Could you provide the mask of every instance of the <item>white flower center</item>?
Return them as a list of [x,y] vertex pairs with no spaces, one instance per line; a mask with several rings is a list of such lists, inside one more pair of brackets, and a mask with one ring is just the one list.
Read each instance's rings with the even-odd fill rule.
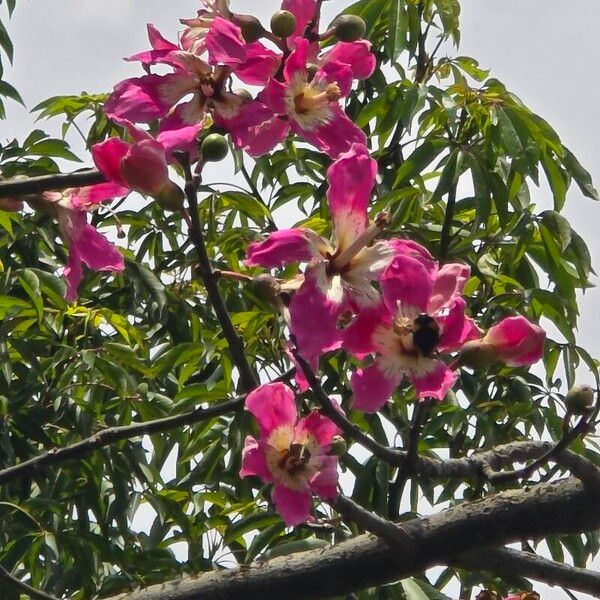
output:
[[338,100],[341,96],[341,92],[337,83],[328,83],[324,78],[315,78],[309,82],[306,73],[296,72],[290,83],[286,99],[286,105],[289,113],[304,130],[311,130],[332,120],[333,114],[330,103]]

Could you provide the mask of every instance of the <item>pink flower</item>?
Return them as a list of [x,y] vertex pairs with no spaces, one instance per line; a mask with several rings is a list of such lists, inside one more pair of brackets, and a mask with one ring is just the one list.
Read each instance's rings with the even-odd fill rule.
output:
[[443,361],[434,357],[437,351],[451,351],[460,347],[467,341],[480,335],[476,326],[464,313],[466,304],[461,294],[470,273],[467,266],[459,264],[447,264],[439,268],[435,262],[430,260],[425,251],[419,252],[407,245],[408,252],[398,254],[383,274],[380,281],[385,306],[357,317],[347,332],[344,347],[362,357],[370,348],[377,355],[373,364],[365,369],[359,369],[352,375],[351,384],[354,394],[354,408],[373,413],[384,405],[406,374],[420,399],[430,397],[442,400],[456,380],[456,375]]
[[181,35],[181,45],[185,50],[198,55],[202,54],[206,48],[206,37],[210,30],[213,23],[217,17],[229,18],[231,14],[226,0],[203,0],[201,4],[205,7],[199,10],[196,18],[190,19],[181,19],[180,22],[187,26]]
[[386,222],[382,218],[370,224],[367,209],[377,170],[376,162],[371,158],[365,146],[354,144],[350,150],[339,157],[330,167],[327,174],[329,185],[327,197],[333,223],[333,241],[328,241],[310,229],[298,228],[277,231],[261,242],[251,244],[248,249],[246,265],[271,268],[294,262],[308,262],[304,282],[290,303],[291,328],[299,348],[306,359],[312,361],[322,353],[340,348],[344,334],[338,326],[338,320],[347,309],[360,310],[380,304],[380,295],[371,282],[377,279],[391,260],[396,250],[393,242],[382,241],[369,246]]
[[338,60],[326,60],[318,67],[314,75],[310,75],[308,69],[309,58],[314,58],[314,49],[307,39],[295,38],[295,48],[286,61],[283,71],[283,82],[271,77],[266,87],[257,97],[257,101],[246,106],[243,110],[250,111],[261,110],[260,105],[266,106],[272,115],[254,128],[241,132],[237,144],[255,156],[271,150],[292,131],[316,147],[334,158],[348,151],[354,143],[366,145],[366,135],[346,115],[338,101],[350,92],[355,73],[350,65]]
[[263,384],[247,396],[246,409],[253,414],[259,424],[260,436],[258,440],[251,436],[246,437],[240,477],[257,476],[265,483],[274,484],[272,499],[287,526],[292,526],[310,520],[312,493],[326,500],[334,499],[337,495],[338,457],[328,455],[333,437],[339,433],[338,426],[315,410],[309,416],[298,420],[293,391],[282,383]]
[[464,355],[470,355],[477,359],[479,354],[486,362],[500,361],[509,366],[517,367],[526,366],[533,364],[542,358],[545,338],[545,331],[537,325],[530,322],[523,316],[507,317],[490,328],[482,339],[469,342],[463,349]]
[[87,221],[87,212],[96,209],[103,201],[128,194],[128,189],[113,183],[105,183],[87,187],[66,189],[61,192],[44,192],[42,198],[46,205],[56,216],[61,233],[69,248],[69,257],[64,272],[67,283],[66,299],[71,303],[77,296],[77,289],[83,276],[82,263],[92,270],[119,272],[124,271],[124,260],[119,250],[92,226]]
[[181,189],[169,179],[168,168],[168,160],[172,158],[172,152],[176,149],[188,149],[196,146],[196,138],[199,128],[196,126],[184,127],[160,133],[157,139],[152,138],[147,132],[135,127],[130,122],[125,122],[134,140],[132,144],[115,137],[110,138],[92,147],[92,156],[97,167],[109,181],[126,188],[158,198],[178,198],[183,196]]

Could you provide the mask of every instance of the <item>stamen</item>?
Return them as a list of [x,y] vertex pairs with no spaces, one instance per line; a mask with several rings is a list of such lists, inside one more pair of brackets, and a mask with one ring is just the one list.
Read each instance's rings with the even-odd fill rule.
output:
[[377,215],[373,223],[347,248],[333,259],[333,265],[338,272],[342,270],[361,250],[370,244],[389,223],[389,213],[383,212]]
[[337,101],[341,96],[341,91],[337,83],[332,83],[327,86],[325,90],[314,95],[310,93],[310,87],[308,87],[294,98],[294,106],[297,113],[304,114],[333,101]]

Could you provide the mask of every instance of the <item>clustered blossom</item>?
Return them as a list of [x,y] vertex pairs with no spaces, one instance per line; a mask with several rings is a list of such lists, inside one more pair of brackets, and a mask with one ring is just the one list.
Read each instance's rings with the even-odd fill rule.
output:
[[[168,41],[153,25],[147,25],[151,49],[126,59],[140,63],[147,74],[119,82],[104,106],[106,115],[125,129],[129,142],[114,136],[91,148],[94,161],[108,183],[44,194],[36,203],[55,216],[70,253],[65,270],[68,300],[74,300],[83,274],[82,263],[94,270],[120,272],[125,268],[122,254],[87,221],[87,214],[107,201],[135,191],[153,197],[164,206],[177,207],[184,192],[168,176],[177,150],[186,153],[192,161],[198,160],[198,135],[214,126],[228,133],[234,145],[255,157],[271,151],[292,134],[332,159],[326,175],[328,205],[332,230],[329,239],[304,226],[276,231],[248,247],[246,266],[273,269],[300,262],[305,267],[279,286],[292,300],[279,303],[294,342],[305,361],[317,368],[322,354],[344,348],[357,366],[350,375],[354,409],[372,413],[381,409],[406,377],[419,400],[430,398],[442,401],[457,379],[458,366],[497,361],[520,368],[541,359],[545,335],[542,329],[521,316],[507,317],[483,333],[468,314],[464,291],[471,274],[468,266],[458,263],[439,264],[426,248],[413,241],[386,234],[390,216],[384,212],[369,216],[369,205],[377,183],[377,162],[371,157],[364,132],[346,114],[341,101],[349,95],[355,82],[370,77],[377,64],[367,40],[339,41],[323,52],[318,41],[331,32],[319,33],[319,0],[283,0],[282,9],[291,12],[294,26],[280,36],[268,35],[254,17],[233,14],[226,0],[204,0],[196,17],[180,21],[185,26],[177,42]],[[292,526],[310,520],[313,494],[330,501],[337,495],[338,459],[331,450],[333,438],[340,433],[334,422],[316,411],[299,419],[293,390],[281,383],[263,384],[247,396],[246,408],[257,420],[260,436],[246,438],[240,475],[257,477],[273,486],[271,498],[286,524]],[[285,350],[297,369],[296,382],[300,392],[309,389],[290,343]],[[0,210],[21,210],[21,198],[2,198]],[[255,95],[232,87],[235,81],[260,88]]]

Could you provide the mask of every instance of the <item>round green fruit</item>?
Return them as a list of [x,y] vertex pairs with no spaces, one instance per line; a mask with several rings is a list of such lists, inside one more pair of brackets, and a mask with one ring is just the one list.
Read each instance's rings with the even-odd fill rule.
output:
[[343,15],[335,22],[335,35],[340,41],[347,42],[354,42],[364,37],[366,30],[366,25],[363,19],[355,15]]
[[224,136],[214,133],[210,134],[202,141],[200,149],[201,155],[205,161],[216,162],[223,160],[227,156],[229,149],[227,142]]
[[273,14],[270,23],[272,33],[281,38],[286,38],[290,36],[294,33],[297,24],[295,16],[291,12],[284,10],[280,10]]
[[589,385],[578,385],[580,386],[575,386],[569,390],[565,398],[565,403],[568,411],[575,415],[583,415],[590,411],[593,406],[594,400],[594,391]]

